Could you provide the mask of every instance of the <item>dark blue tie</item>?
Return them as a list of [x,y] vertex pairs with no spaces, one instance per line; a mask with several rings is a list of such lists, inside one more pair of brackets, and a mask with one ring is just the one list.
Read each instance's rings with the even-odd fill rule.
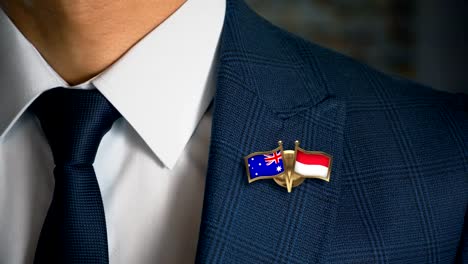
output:
[[44,93],[33,103],[32,109],[40,121],[42,128],[51,148],[55,164],[54,174],[55,178],[55,187],[51,204],[41,231],[34,261],[35,264],[62,263],[108,263],[108,250],[106,224],[103,203],[93,165],[100,141],[120,115],[116,109],[110,104],[98,90],[86,90],[55,88]]

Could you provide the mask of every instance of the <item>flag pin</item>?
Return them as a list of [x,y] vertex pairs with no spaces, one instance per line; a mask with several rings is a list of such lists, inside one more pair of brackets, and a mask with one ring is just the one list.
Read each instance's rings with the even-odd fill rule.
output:
[[303,183],[306,178],[314,178],[323,180],[329,183],[332,163],[332,156],[324,152],[318,151],[307,151],[299,147],[299,141],[295,140],[295,150],[283,150],[283,145],[282,140],[278,142],[278,147],[270,151],[256,152],[250,154],[244,158],[249,183],[263,179],[273,179],[279,185],[291,192],[293,187],[296,187]]

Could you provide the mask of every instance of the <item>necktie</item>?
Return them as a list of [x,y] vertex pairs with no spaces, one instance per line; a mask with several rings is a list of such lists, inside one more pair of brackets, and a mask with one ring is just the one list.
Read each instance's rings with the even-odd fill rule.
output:
[[32,109],[40,121],[42,129],[49,143],[55,163],[54,175],[55,179],[55,186],[52,201],[42,228],[34,260],[34,264],[63,263],[94,263],[98,264],[108,263],[108,256],[107,235],[103,203],[93,165],[100,141],[120,115],[116,109],[110,104],[98,90],[83,90],[75,89],[55,88],[42,94],[32,105]]

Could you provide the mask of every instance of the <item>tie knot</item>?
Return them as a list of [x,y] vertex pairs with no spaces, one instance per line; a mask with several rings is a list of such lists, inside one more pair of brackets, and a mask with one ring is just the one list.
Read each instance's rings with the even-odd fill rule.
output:
[[42,128],[51,148],[56,165],[89,165],[93,164],[100,141],[106,132],[110,129],[114,121],[120,117],[119,113],[101,93],[96,89],[90,90],[55,88],[41,94],[32,105],[32,109],[40,121]]

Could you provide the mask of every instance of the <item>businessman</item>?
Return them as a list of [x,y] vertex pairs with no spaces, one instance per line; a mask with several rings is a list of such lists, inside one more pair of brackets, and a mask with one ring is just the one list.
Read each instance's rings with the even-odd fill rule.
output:
[[[468,125],[465,96],[439,92],[410,81],[386,75],[358,62],[281,30],[257,15],[241,0],[62,1],[0,0],[0,248],[0,263],[388,263],[462,263],[468,258],[465,219],[468,200]],[[285,149],[292,149],[295,140],[300,140],[302,148],[329,153],[333,158],[329,182],[309,179],[289,193],[273,181],[248,182],[242,158],[250,153],[277,148],[277,141],[282,139]]]

